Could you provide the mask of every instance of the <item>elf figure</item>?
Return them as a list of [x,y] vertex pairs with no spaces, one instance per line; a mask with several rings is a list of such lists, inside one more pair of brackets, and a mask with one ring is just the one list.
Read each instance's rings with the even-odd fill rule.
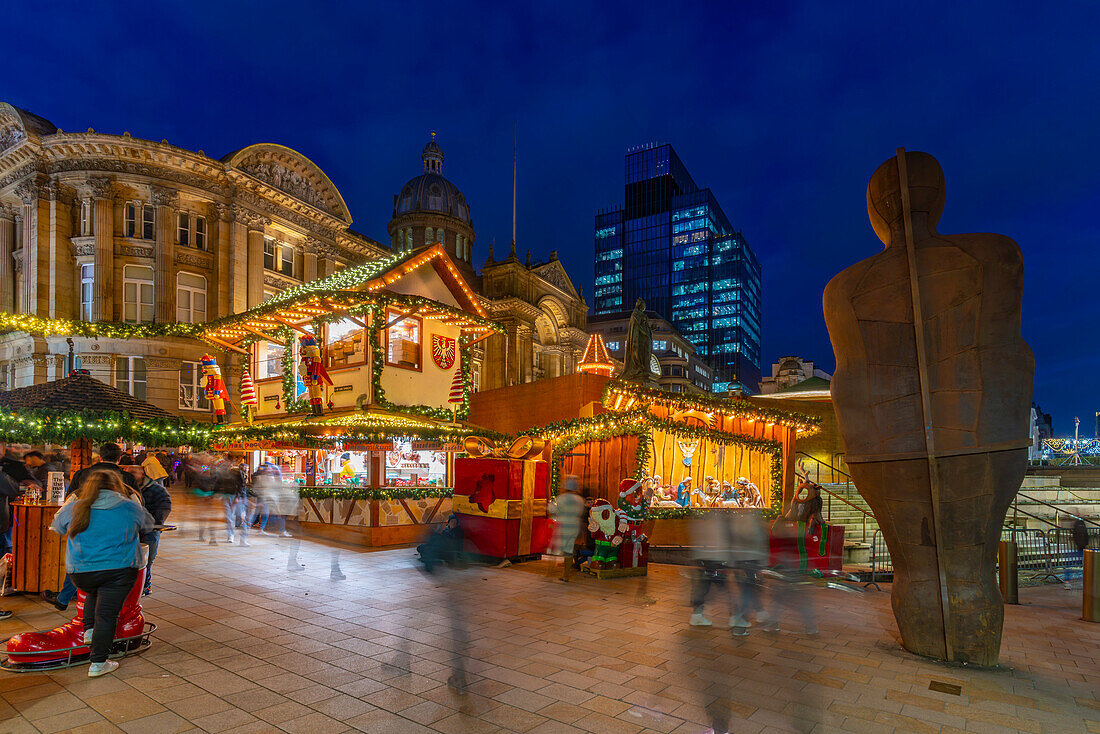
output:
[[308,390],[312,414],[318,416],[323,415],[323,385],[327,383],[330,387],[333,383],[322,362],[320,349],[316,337],[309,335],[302,335],[300,339],[300,358],[302,379]]
[[241,411],[250,425],[258,409],[258,401],[256,397],[253,383],[249,371],[245,368],[242,372],[241,397]]
[[618,568],[618,556],[617,547],[622,544],[628,525],[626,518],[615,509],[607,500],[598,499],[590,509],[588,529],[595,542],[595,552],[588,566],[594,570]]
[[202,356],[201,361],[202,371],[206,379],[204,387],[206,397],[214,405],[215,422],[219,424],[227,423],[228,419],[226,404],[229,399],[229,394],[221,375],[220,368],[213,356],[207,354]]

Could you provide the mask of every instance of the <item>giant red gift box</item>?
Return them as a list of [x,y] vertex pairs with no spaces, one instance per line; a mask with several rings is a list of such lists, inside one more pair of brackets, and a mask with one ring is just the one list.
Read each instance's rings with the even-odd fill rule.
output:
[[[842,571],[844,540],[844,527],[839,525],[827,525],[823,528],[816,524],[810,525],[796,524],[779,518],[772,529],[770,540],[770,565],[782,564],[786,567],[797,563],[797,570]],[[783,523],[787,528],[778,528],[779,523]]]
[[455,460],[454,511],[459,514],[463,534],[470,550],[481,555],[500,559],[542,554],[548,549],[552,533],[552,521],[546,516],[549,497],[549,466],[545,461],[498,458],[465,458]]
[[647,567],[648,563],[649,541],[625,539],[619,547],[619,564],[620,568],[643,568]]

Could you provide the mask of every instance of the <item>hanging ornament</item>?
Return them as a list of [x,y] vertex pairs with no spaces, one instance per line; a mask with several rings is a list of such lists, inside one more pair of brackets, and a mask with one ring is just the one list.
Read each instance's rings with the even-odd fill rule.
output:
[[316,338],[311,335],[304,335],[299,338],[301,359],[301,376],[309,395],[309,400],[313,415],[318,416],[324,414],[322,409],[324,384],[332,385],[333,383],[322,362],[320,349]]
[[241,411],[249,424],[253,423],[253,419],[258,410],[258,401],[256,397],[253,381],[247,368],[242,370],[241,389]]

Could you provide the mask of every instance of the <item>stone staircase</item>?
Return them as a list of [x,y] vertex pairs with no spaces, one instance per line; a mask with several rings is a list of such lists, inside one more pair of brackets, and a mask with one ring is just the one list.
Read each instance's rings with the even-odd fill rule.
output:
[[853,564],[864,564],[869,562],[872,537],[878,526],[867,504],[850,483],[822,483],[821,487],[826,491],[822,493],[823,508],[821,513],[829,525],[839,525],[845,527],[845,547],[843,563],[847,566]]

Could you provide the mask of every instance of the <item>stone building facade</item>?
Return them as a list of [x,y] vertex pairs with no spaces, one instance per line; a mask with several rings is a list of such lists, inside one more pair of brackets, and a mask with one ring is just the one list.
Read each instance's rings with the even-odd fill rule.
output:
[[[26,313],[53,319],[165,323],[207,321],[251,308],[286,288],[330,273],[350,263],[381,257],[387,248],[351,230],[349,209],[330,179],[307,157],[275,143],[252,145],[217,159],[167,143],[94,132],[66,133],[40,117],[0,102],[0,311]],[[64,377],[74,365],[90,370],[93,376],[184,417],[202,420],[210,411],[201,395],[198,363],[204,345],[187,339],[98,339],[58,336],[42,338],[16,332],[0,336],[0,385],[8,389]],[[239,389],[240,362],[225,356],[221,365],[233,396]]]
[[423,173],[407,182],[394,198],[393,216],[387,228],[394,252],[418,248],[440,242],[478,295],[491,318],[504,326],[505,333],[489,337],[474,351],[473,390],[486,390],[574,373],[587,341],[586,322],[588,307],[581,292],[575,288],[555,252],[546,263],[532,263],[529,254],[523,263],[516,255],[514,243],[506,259],[495,261],[490,245],[488,258],[479,274],[473,266],[473,247],[476,237],[469,206],[460,189],[442,175],[443,152],[434,135],[422,150]]

